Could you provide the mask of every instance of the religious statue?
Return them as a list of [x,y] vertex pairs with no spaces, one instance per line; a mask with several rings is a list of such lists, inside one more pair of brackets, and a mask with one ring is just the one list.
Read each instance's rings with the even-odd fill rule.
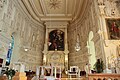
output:
[[90,64],[87,63],[85,66],[85,70],[87,77],[90,72]]
[[97,73],[102,73],[103,71],[103,69],[104,65],[102,60],[98,59],[97,60],[97,61],[94,66]]

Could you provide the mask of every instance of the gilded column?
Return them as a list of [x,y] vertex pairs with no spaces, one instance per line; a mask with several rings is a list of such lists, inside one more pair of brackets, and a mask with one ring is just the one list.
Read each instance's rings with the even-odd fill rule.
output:
[[68,66],[68,53],[69,53],[68,49],[67,36],[67,27],[66,25],[65,32],[65,52],[64,50],[65,56],[65,71],[67,74]]
[[102,55],[105,65],[106,63],[106,68],[107,66],[106,62],[107,64],[106,60],[107,61],[106,59],[105,50],[104,51],[105,47],[105,40],[109,39],[108,38],[107,31],[105,18],[105,14],[104,10],[105,8],[104,1],[102,0],[98,0],[101,2],[98,2],[99,10],[100,14],[99,19],[100,23],[99,21],[100,25],[99,23],[100,27],[99,31],[100,30],[99,32],[101,44],[102,49],[101,47],[101,53],[103,56]]
[[104,3],[100,5],[99,4],[100,17],[99,16],[100,22],[100,28],[103,32],[103,37],[106,41],[108,38],[107,31],[105,18],[105,12],[104,11],[105,7]]
[[48,43],[47,45],[48,41],[48,28],[46,26],[46,32],[45,37],[45,41],[43,53],[44,53],[43,56],[43,64],[46,65],[46,55],[48,51]]

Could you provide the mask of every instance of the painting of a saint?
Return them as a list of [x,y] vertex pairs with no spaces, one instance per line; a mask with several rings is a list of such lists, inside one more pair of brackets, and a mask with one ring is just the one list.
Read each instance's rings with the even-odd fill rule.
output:
[[60,30],[54,30],[50,32],[49,35],[48,49],[49,50],[57,50],[64,51],[64,32]]
[[109,34],[108,32],[109,35],[109,38],[115,40],[119,40],[120,38],[120,19],[108,19],[106,20],[108,28],[107,26],[108,30]]

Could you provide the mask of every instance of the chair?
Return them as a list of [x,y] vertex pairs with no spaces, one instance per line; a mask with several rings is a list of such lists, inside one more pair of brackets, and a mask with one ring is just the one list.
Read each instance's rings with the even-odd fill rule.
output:
[[70,70],[68,70],[68,77],[72,78],[71,77],[72,75],[76,75],[74,76],[78,77],[79,70],[78,66],[70,66]]

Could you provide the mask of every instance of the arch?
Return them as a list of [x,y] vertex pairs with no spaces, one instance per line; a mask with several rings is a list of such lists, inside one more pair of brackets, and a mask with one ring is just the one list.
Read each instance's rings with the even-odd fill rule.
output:
[[64,51],[64,32],[60,30],[54,30],[50,32],[49,35],[48,48],[48,50],[57,50]]
[[92,56],[89,57],[89,63],[91,64],[91,68],[92,70],[94,65],[96,61],[95,46],[94,43],[92,40],[94,36],[93,31],[90,31],[89,34],[89,38],[87,42],[88,53]]

